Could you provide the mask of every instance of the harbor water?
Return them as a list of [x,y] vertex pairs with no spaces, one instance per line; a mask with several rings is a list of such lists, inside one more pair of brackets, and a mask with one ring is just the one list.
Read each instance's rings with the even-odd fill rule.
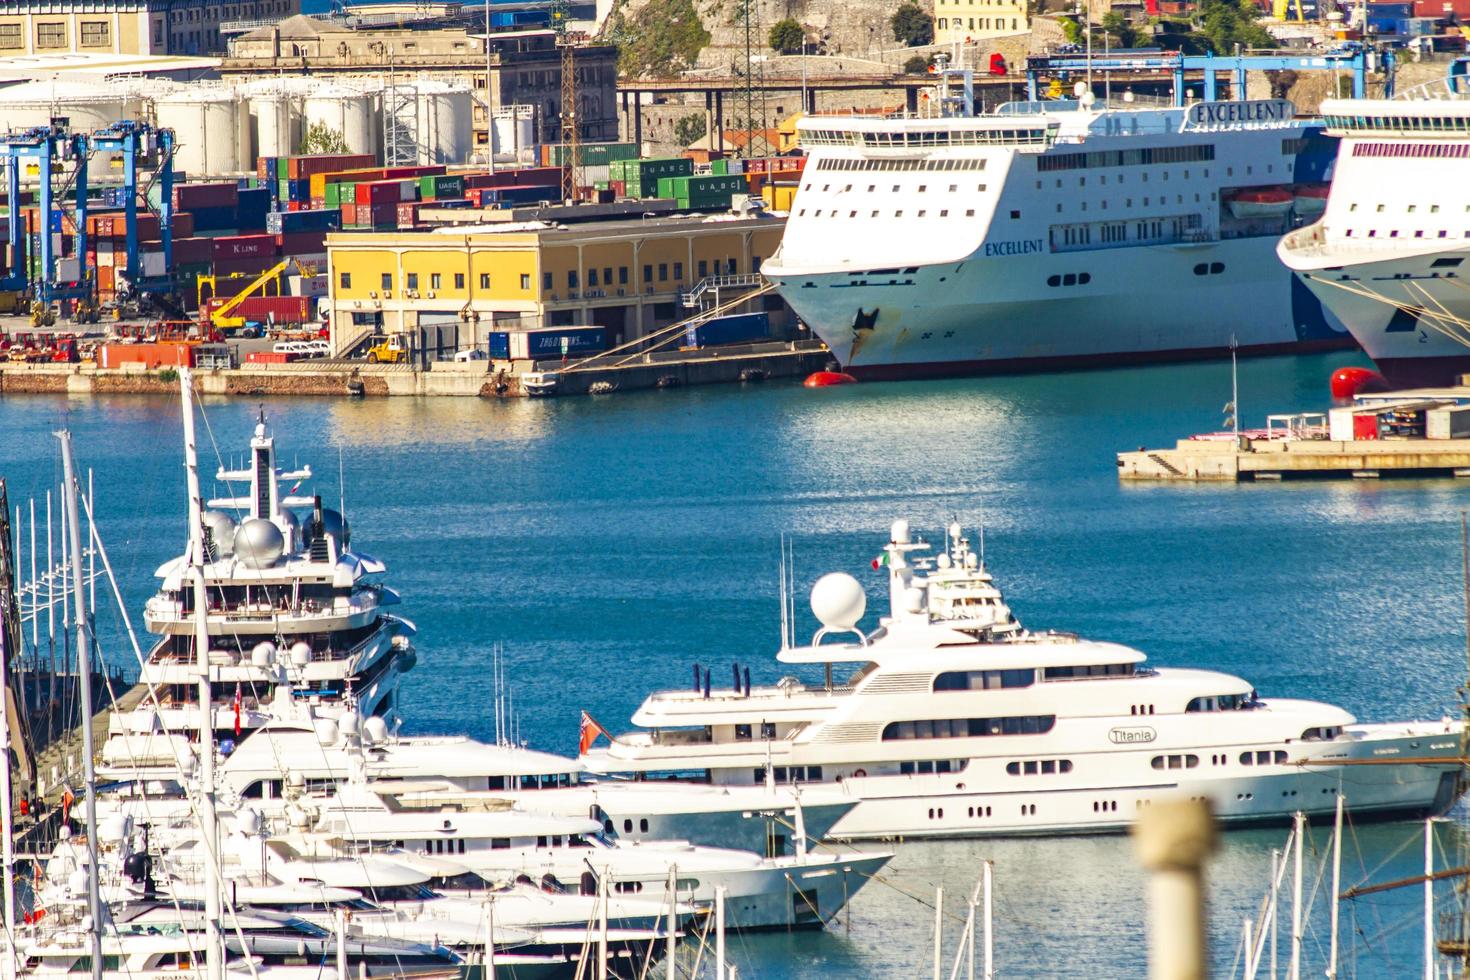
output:
[[[278,399],[264,405],[284,465],[311,463],[314,489],[333,503],[340,494],[358,546],[389,564],[404,614],[418,625],[418,664],[400,691],[405,731],[493,736],[490,650],[504,644],[520,736],[536,747],[573,752],[582,708],[616,732],[650,689],[691,685],[695,662],[728,685],[732,662],[747,664],[757,685],[799,670],[777,664],[779,536],[795,540],[800,637],[814,630],[804,591],[824,571],[849,570],[869,586],[871,626],[886,580],[868,567],[898,516],[938,536],[950,520],[984,528],[985,557],[1022,624],[1075,631],[1136,646],[1160,664],[1223,669],[1249,678],[1263,694],[1323,698],[1372,721],[1453,713],[1466,670],[1459,525],[1467,488],[1455,480],[1120,486],[1113,453],[1219,427],[1231,386],[1229,364],[1210,364],[811,390],[792,385],[728,386],[561,400]],[[904,843],[889,868],[825,934],[744,935],[731,946],[743,978],[928,976],[935,885],[947,893],[945,977],[981,860],[995,860],[997,966],[1003,976],[1141,976],[1146,962],[1144,883],[1126,836]],[[8,396],[0,402],[0,465],[13,505],[60,482],[54,429],[71,428],[81,466],[95,472],[98,521],[136,623],[158,566],[179,553],[185,533],[178,402],[144,397]],[[1345,904],[1343,976],[1394,977],[1418,974],[1422,961],[1422,892],[1417,886]],[[1284,827],[1228,834],[1210,870],[1213,955],[1221,977],[1235,964],[1243,918],[1255,916]],[[1329,370],[1353,359],[1340,355],[1243,361],[1239,377],[1244,424],[1276,412],[1324,408]],[[1416,874],[1422,864],[1422,825],[1392,823],[1354,827],[1344,846],[1344,886]],[[1310,915],[1303,972],[1320,974],[1327,948],[1328,828],[1313,828],[1305,862]],[[215,468],[214,448],[243,446],[259,406],[243,400],[207,402],[201,452],[206,478]],[[115,612],[98,623],[108,664],[132,665]],[[1463,863],[1456,820],[1439,829],[1440,868]],[[1289,948],[1290,888],[1283,898],[1279,956],[1283,969]],[[1452,882],[1436,890],[1447,909]]]

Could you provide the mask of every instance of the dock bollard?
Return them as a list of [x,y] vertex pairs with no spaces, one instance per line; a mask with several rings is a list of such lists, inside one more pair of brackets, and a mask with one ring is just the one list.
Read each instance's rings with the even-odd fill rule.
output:
[[1152,980],[1201,980],[1208,975],[1203,865],[1216,846],[1216,832],[1211,807],[1203,800],[1161,801],[1141,811],[1134,830],[1137,859],[1151,874],[1148,890],[1149,975]]

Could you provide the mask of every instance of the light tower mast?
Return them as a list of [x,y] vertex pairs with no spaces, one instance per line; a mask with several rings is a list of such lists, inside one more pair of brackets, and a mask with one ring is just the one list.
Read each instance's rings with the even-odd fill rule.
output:
[[578,91],[575,60],[575,48],[569,30],[570,12],[567,0],[554,0],[550,11],[551,23],[561,50],[561,141],[563,145],[562,198],[567,201],[575,200],[580,176],[579,125],[577,117],[578,105]]

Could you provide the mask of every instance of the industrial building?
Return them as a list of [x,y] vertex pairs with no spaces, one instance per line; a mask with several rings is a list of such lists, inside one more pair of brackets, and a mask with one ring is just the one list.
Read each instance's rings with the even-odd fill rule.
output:
[[[268,79],[286,73],[311,76],[330,83],[412,86],[437,83],[474,90],[472,145],[482,150],[491,138],[487,107],[530,106],[533,113],[533,134],[537,143],[560,140],[561,62],[555,34],[548,30],[509,31],[490,35],[488,59],[486,35],[461,28],[430,29],[350,27],[343,23],[299,16],[243,34],[232,42],[219,72],[229,80]],[[617,51],[613,46],[589,44],[574,49],[579,103],[576,115],[581,140],[591,142],[617,140],[619,125],[616,97]]]
[[231,28],[285,18],[300,12],[300,0],[84,0],[5,0],[0,3],[0,57],[65,52],[162,55],[222,53]]
[[1030,31],[1026,3],[1022,0],[934,0],[935,43],[939,45],[959,44],[990,39],[1003,36],[1022,34]]
[[[769,216],[723,215],[587,222],[569,225],[529,222],[447,227],[430,232],[331,235],[327,238],[329,279],[326,306],[331,318],[333,351],[349,351],[371,335],[459,329],[459,345],[483,344],[491,331],[582,324],[606,327],[610,344],[633,339],[687,317],[686,295],[716,282],[752,275],[780,243],[785,220]],[[779,297],[765,297],[774,328],[787,325]]]

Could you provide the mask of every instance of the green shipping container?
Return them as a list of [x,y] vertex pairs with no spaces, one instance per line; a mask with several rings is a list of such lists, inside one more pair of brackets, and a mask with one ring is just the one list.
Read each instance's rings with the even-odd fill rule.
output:
[[723,176],[729,174],[728,167],[729,165],[727,160],[720,159],[710,161],[710,174]]
[[289,158],[284,157],[276,159],[276,177],[281,180],[288,178],[289,172],[288,163],[289,165]]
[[341,185],[337,183],[330,183],[325,185],[324,190],[324,203],[327,208],[339,208],[341,203],[340,192]]

